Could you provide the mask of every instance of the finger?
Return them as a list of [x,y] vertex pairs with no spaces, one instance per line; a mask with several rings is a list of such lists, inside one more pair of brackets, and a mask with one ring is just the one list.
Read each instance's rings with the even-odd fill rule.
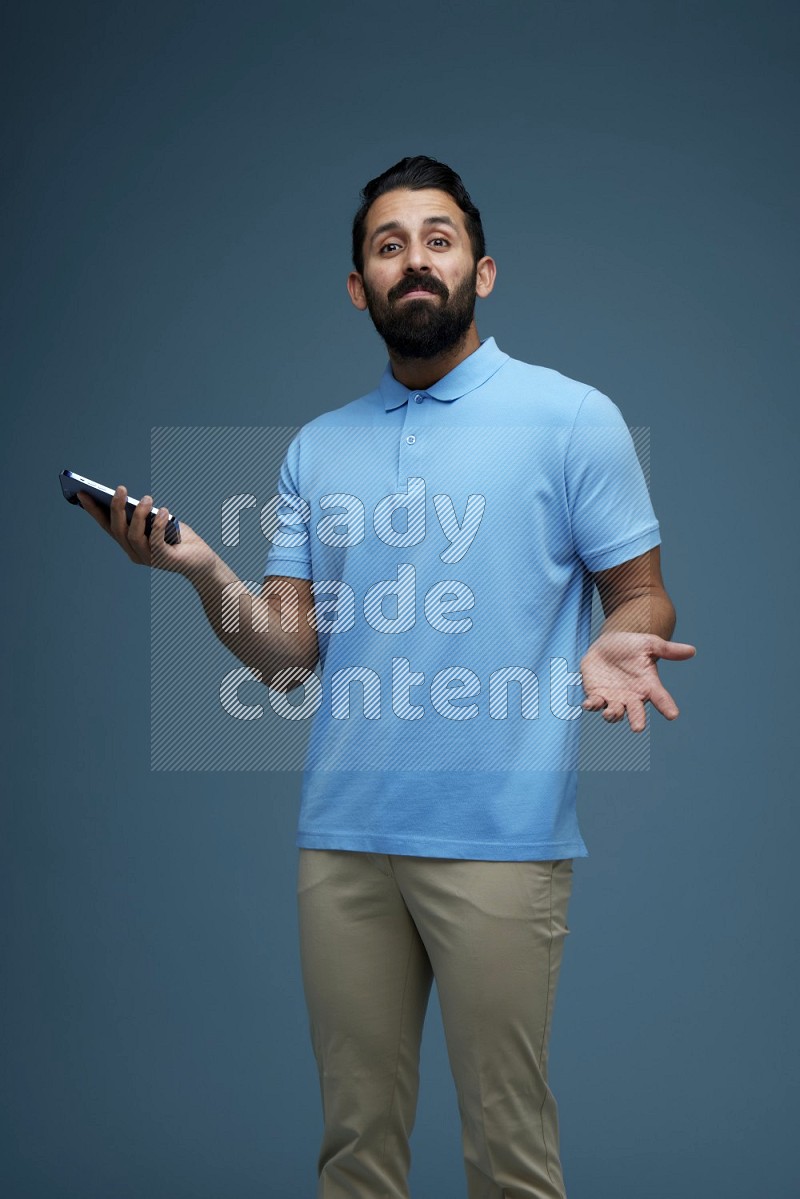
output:
[[112,534],[134,564],[141,564],[147,560],[143,558],[140,550],[130,537],[130,529],[127,519],[126,507],[127,497],[127,491],[124,485],[119,485],[116,489],[111,501],[110,521]]
[[616,700],[609,702],[607,707],[603,714],[603,718],[609,723],[617,723],[624,717],[625,709],[625,704],[621,701]]
[[632,698],[627,704],[627,712],[629,724],[632,731],[636,733],[644,731],[647,721],[645,707],[641,700],[637,698]]
[[169,556],[164,537],[165,531],[169,516],[169,512],[166,506],[162,505],[153,520],[149,540],[150,557],[151,563],[157,566],[166,561]]
[[598,710],[604,708],[606,704],[605,698],[600,693],[592,693],[582,702],[581,707],[589,711]]
[[91,496],[85,492],[78,492],[77,494],[80,506],[108,533],[111,534],[109,512],[107,507],[99,503]]
[[126,514],[127,491],[123,485],[118,485],[111,500],[110,507],[110,529],[113,535],[126,550],[128,549],[128,528]]
[[672,720],[676,718],[679,714],[679,708],[670,693],[662,686],[651,688],[649,699],[653,706],[667,719]]
[[696,653],[696,647],[690,644],[668,641],[661,638],[655,638],[654,651],[658,657],[673,660],[684,660],[693,657]]
[[135,508],[129,525],[128,538],[140,562],[147,565],[151,564],[151,553],[148,535],[145,530],[146,520],[153,506],[153,501],[151,495],[144,495]]

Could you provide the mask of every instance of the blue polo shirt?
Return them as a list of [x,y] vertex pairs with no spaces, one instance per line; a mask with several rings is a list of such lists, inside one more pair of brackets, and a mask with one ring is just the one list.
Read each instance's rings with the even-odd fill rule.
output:
[[582,715],[579,663],[589,644],[593,574],[642,554],[660,542],[659,528],[629,431],[618,408],[600,391],[550,369],[512,359],[490,337],[443,378],[425,390],[411,391],[395,379],[388,362],[377,389],[304,425],[289,445],[280,473],[276,518],[265,574],[311,579],[321,659],[314,685],[297,692],[311,721],[296,844],[301,847],[454,858],[517,860],[588,856],[576,815],[578,737]]

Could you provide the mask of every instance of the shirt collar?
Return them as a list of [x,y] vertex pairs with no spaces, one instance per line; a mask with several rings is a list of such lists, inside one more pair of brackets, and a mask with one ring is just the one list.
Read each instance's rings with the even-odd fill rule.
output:
[[448,373],[430,387],[417,391],[408,388],[397,380],[392,373],[391,360],[387,363],[379,384],[379,391],[384,401],[386,412],[398,407],[416,394],[424,394],[442,401],[452,401],[468,393],[484,383],[511,357],[497,347],[494,336],[481,341],[479,348],[469,355]]

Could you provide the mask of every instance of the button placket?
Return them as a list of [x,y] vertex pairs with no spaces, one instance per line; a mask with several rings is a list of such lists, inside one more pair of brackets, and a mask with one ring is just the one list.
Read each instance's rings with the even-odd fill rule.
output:
[[[405,408],[405,415],[398,457],[398,487],[402,486],[409,475],[413,475],[418,468],[415,461],[405,462],[405,454],[416,454],[417,433],[407,431],[410,427],[419,427],[416,418],[417,412],[416,405],[423,404],[425,397],[423,393],[410,393]],[[422,417],[421,411],[418,416]],[[414,405],[412,409],[412,400]]]

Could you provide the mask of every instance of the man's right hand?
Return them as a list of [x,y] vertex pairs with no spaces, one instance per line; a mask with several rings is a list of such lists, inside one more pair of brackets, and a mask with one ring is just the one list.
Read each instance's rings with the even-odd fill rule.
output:
[[158,514],[153,521],[149,538],[145,533],[145,521],[153,506],[152,496],[144,496],[135,508],[129,525],[126,518],[125,506],[127,495],[126,488],[121,485],[116,488],[109,509],[95,501],[87,492],[78,492],[79,503],[120,546],[134,563],[183,574],[191,578],[212,568],[217,555],[206,542],[181,520],[180,525],[181,541],[173,546],[164,541],[164,532],[169,516],[167,505],[161,505]]

